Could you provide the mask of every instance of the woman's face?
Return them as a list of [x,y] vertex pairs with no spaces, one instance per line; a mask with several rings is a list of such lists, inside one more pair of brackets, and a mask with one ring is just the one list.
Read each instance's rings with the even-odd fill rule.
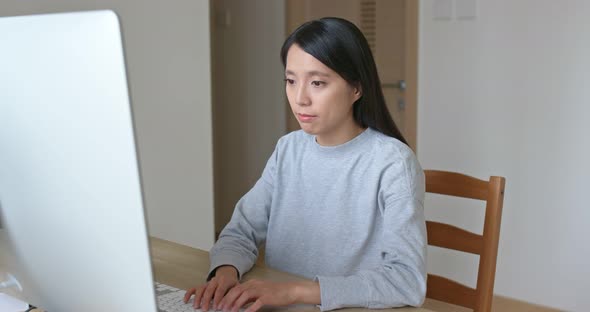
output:
[[353,103],[361,97],[361,91],[347,82],[338,74],[309,54],[302,50],[299,46],[294,44],[290,48],[287,55],[285,75],[286,85],[286,92],[291,108],[301,127],[305,132],[315,135],[318,143],[322,145],[336,145],[344,143],[358,135],[362,129],[353,119]]

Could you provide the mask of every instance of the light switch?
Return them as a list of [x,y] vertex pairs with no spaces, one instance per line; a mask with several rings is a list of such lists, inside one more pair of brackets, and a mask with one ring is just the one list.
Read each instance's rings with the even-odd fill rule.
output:
[[467,20],[476,19],[477,15],[477,1],[475,0],[455,0],[455,17],[460,20]]
[[452,19],[453,9],[453,1],[451,0],[434,0],[433,3],[433,19],[438,20],[450,20]]

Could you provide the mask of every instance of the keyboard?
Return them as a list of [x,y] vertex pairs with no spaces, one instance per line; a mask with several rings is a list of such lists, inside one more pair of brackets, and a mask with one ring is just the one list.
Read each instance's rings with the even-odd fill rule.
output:
[[[155,282],[156,298],[157,300],[158,312],[203,312],[202,310],[193,308],[194,296],[185,304],[183,300],[186,290],[179,289],[168,285],[157,282]],[[246,310],[243,308],[238,311],[243,312]],[[209,312],[215,312],[214,310],[210,309]]]
[[194,309],[192,305],[194,301],[194,297],[191,298],[188,303],[184,304],[183,300],[186,290],[182,290],[162,283],[155,282],[155,286],[158,309],[158,312],[189,312],[202,311],[198,309]]

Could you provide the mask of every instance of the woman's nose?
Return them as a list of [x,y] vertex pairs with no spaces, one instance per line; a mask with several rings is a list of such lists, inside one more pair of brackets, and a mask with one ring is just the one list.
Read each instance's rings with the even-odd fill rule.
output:
[[296,97],[295,101],[297,105],[304,106],[310,105],[311,103],[307,90],[304,85],[300,87],[298,87],[296,91]]

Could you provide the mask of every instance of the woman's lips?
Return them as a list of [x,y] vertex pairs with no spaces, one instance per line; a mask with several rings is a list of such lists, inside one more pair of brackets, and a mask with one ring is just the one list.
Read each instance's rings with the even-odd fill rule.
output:
[[313,120],[318,117],[315,115],[311,115],[298,113],[297,116],[300,121],[305,123],[313,121]]

